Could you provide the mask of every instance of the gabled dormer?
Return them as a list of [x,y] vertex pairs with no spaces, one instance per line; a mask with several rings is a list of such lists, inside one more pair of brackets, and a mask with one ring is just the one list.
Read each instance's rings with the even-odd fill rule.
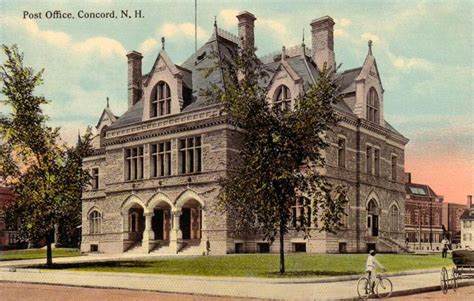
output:
[[183,87],[183,79],[189,71],[180,67],[179,68],[173,63],[164,50],[160,51],[156,60],[151,70],[143,84],[143,95],[144,105],[143,120],[147,120],[157,118],[171,114],[179,113],[182,109],[184,104],[183,97],[184,90],[191,87]]
[[268,100],[271,106],[278,106],[284,109],[290,109],[294,108],[295,100],[304,93],[304,82],[302,78],[291,66],[286,60],[287,58],[285,47],[282,50],[281,58],[268,84],[268,95],[267,93]]
[[380,125],[385,127],[383,108],[383,95],[384,91],[377,66],[376,60],[372,53],[372,41],[369,41],[369,50],[359,75],[355,78],[356,92],[356,100],[354,108],[354,112],[358,117]]
[[102,112],[102,113],[96,126],[99,141],[98,145],[100,145],[102,140],[105,136],[107,128],[113,124],[117,119],[118,117],[114,114],[110,108],[109,102],[109,98],[107,96],[107,102],[106,106]]

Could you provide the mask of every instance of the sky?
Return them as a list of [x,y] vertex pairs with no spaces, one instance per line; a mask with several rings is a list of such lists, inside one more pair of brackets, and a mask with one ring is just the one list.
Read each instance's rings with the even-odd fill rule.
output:
[[[361,66],[367,53],[367,40],[373,40],[373,50],[384,89],[384,112],[386,120],[410,140],[405,151],[405,170],[412,173],[412,181],[429,185],[448,202],[466,203],[466,195],[474,193],[474,102],[473,97],[474,1],[383,1],[379,0],[363,1],[301,1],[208,1],[198,0],[197,17],[197,33],[198,47],[210,38],[215,17],[218,26],[237,35],[236,13],[243,10],[251,11],[257,18],[255,28],[257,55],[263,55],[300,44],[304,33],[306,44],[311,45],[310,24],[313,19],[328,15],[335,20],[335,44],[336,60],[343,70]],[[0,39],[2,44],[16,44],[25,55],[25,62],[36,70],[45,69],[44,84],[36,91],[51,101],[44,109],[52,126],[60,126],[63,139],[69,142],[75,142],[78,130],[83,132],[87,125],[95,125],[109,97],[111,110],[119,116],[127,109],[127,70],[126,53],[134,49],[143,53],[143,73],[149,72],[161,46],[161,37],[166,37],[165,50],[174,63],[181,64],[194,51],[194,0],[170,1],[114,1],[110,0],[58,1],[12,1],[0,0]],[[141,10],[143,18],[90,19],[78,18],[78,12],[113,12],[118,16],[122,10],[134,11]],[[48,18],[47,11],[73,14],[74,19]],[[0,112],[8,113],[10,109],[0,102]],[[6,57],[2,54],[0,58],[3,63]]]

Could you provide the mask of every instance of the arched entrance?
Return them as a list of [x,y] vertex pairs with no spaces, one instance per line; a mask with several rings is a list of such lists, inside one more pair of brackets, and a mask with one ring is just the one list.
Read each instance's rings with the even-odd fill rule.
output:
[[179,220],[179,224],[182,235],[182,240],[189,240],[193,241],[200,240],[202,236],[202,205],[197,201],[193,199],[187,201],[182,205],[181,210],[181,214]]
[[367,207],[367,226],[369,231],[369,235],[375,237],[379,235],[379,211],[380,211],[377,203],[375,199],[372,199],[368,202]]
[[145,220],[145,207],[142,201],[136,195],[132,195],[123,203],[122,208],[122,212],[123,222],[122,226],[123,230],[123,235],[124,251],[128,250],[132,248],[141,246],[144,239],[144,231],[146,227]]
[[153,214],[151,225],[154,235],[154,241],[160,241],[164,244],[169,244],[170,237],[171,223],[171,207],[166,201],[161,201],[152,208]]

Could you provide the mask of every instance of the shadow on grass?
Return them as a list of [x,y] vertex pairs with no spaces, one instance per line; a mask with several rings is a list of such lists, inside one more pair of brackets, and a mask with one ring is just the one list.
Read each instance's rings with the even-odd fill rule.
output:
[[51,269],[55,270],[66,269],[78,269],[87,268],[96,269],[119,268],[147,268],[152,267],[158,263],[157,261],[152,262],[140,261],[110,261],[106,262],[95,262],[73,263],[63,263],[59,264],[55,263],[52,267],[48,268],[45,264],[30,266],[30,268]]
[[314,277],[321,277],[340,276],[344,276],[360,274],[361,273],[346,271],[340,271],[342,272],[334,271],[314,271],[308,270],[306,271],[288,271],[283,274],[281,274],[278,272],[269,272],[264,275],[265,277],[278,278],[293,278]]

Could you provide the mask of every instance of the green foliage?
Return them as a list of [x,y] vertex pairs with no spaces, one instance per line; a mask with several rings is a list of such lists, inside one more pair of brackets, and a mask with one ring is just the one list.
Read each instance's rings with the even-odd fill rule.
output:
[[265,83],[269,80],[268,75],[261,63],[253,54],[253,50],[242,50],[238,56],[229,61],[222,57],[220,68],[223,73],[225,89],[212,89],[211,94],[223,104],[226,110],[242,131],[242,142],[240,148],[240,162],[233,166],[233,170],[222,182],[222,188],[220,196],[222,208],[234,219],[233,228],[242,233],[259,233],[272,242],[279,235],[282,260],[281,272],[284,272],[284,254],[282,242],[293,217],[291,208],[297,201],[305,207],[307,215],[301,214],[297,227],[308,236],[310,227],[309,219],[318,220],[318,215],[321,221],[320,230],[335,232],[341,226],[344,204],[348,201],[344,187],[333,187],[325,178],[321,172],[325,164],[323,150],[329,146],[326,135],[340,120],[331,105],[339,100],[333,73],[325,69],[320,72],[318,80],[304,94],[296,99],[294,108],[286,110],[270,104]]
[[23,66],[23,57],[16,46],[8,47],[3,44],[2,48],[8,60],[1,66],[2,93],[6,97],[4,103],[10,106],[12,113],[0,119],[0,134],[3,138],[4,144],[1,149],[0,166],[4,171],[7,183],[12,186],[17,196],[16,200],[8,209],[7,215],[10,228],[17,228],[20,240],[29,241],[47,240],[49,246],[56,224],[66,229],[65,233],[80,224],[81,191],[90,180],[90,176],[82,170],[82,157],[90,152],[91,133],[90,128],[76,147],[58,144],[59,128],[52,128],[46,125],[47,116],[43,114],[41,106],[49,103],[45,98],[33,94],[35,88],[42,83],[42,71],[35,73],[32,68]]

